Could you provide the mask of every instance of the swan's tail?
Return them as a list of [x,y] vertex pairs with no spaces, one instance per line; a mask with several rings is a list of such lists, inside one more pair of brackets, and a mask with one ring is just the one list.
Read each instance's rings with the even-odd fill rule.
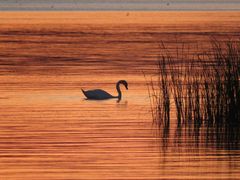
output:
[[82,91],[85,96],[86,96],[85,91],[81,88]]
[[85,92],[81,87],[82,92],[85,94]]

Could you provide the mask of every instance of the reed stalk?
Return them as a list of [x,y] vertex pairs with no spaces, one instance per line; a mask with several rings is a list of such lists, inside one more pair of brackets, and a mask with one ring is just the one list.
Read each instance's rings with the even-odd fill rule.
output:
[[[178,127],[184,126],[191,126],[197,129],[204,127],[206,130],[206,134],[214,134],[214,139],[230,141],[234,140],[234,142],[238,144],[239,140],[240,120],[240,43],[231,41],[223,43],[215,41],[212,44],[211,51],[203,55],[197,55],[190,57],[183,54],[184,46],[182,51],[177,51],[176,56],[170,56],[167,54],[159,56],[157,66],[157,77],[155,81],[151,80],[149,84],[149,97],[151,100],[151,104],[153,116],[153,123],[157,125],[160,128],[164,127],[165,128],[170,126],[170,122],[176,119]],[[174,113],[176,117],[172,116]]]

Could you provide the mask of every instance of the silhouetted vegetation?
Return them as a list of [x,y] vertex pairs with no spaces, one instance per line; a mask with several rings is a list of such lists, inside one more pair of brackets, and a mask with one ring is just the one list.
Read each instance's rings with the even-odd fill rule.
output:
[[194,135],[196,138],[203,132],[205,138],[205,142],[213,144],[217,146],[223,146],[226,148],[238,148],[240,137],[240,77],[240,42],[226,42],[222,43],[214,41],[209,52],[202,54],[197,54],[193,56],[184,54],[184,46],[176,52],[176,56],[171,56],[167,49],[162,43],[161,47],[165,52],[159,56],[157,67],[157,76],[148,83],[149,93],[152,111],[153,122],[158,128],[164,132],[168,131],[171,121],[175,119],[178,131],[183,128],[188,130],[190,136]]

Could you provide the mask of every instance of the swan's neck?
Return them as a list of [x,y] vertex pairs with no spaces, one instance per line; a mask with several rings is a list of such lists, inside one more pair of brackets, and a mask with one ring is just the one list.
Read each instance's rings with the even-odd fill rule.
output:
[[117,82],[116,87],[118,94],[117,98],[120,100],[121,100],[122,96],[122,94],[120,88],[120,83],[118,83]]

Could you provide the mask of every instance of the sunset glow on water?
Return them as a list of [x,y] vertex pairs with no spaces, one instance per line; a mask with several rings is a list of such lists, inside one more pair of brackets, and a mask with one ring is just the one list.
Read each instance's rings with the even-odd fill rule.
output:
[[[184,42],[190,46],[189,51],[193,53],[209,48],[209,42],[212,37],[222,40],[239,39],[240,35],[240,12],[234,12],[0,12],[0,145],[0,178],[5,180],[28,179],[238,179],[240,170],[240,149],[217,148],[201,141],[204,137],[200,136],[198,145],[186,134],[182,133],[180,140],[176,137],[175,120],[169,134],[168,142],[158,136],[152,122],[148,93],[143,71],[149,79],[155,72],[155,67],[159,54],[159,44],[164,41],[172,54],[177,47],[177,42]],[[87,90],[101,88],[116,96],[115,83],[122,78],[128,81],[129,91],[122,87],[123,98],[118,104],[116,99],[100,101],[85,100],[80,88]]]

